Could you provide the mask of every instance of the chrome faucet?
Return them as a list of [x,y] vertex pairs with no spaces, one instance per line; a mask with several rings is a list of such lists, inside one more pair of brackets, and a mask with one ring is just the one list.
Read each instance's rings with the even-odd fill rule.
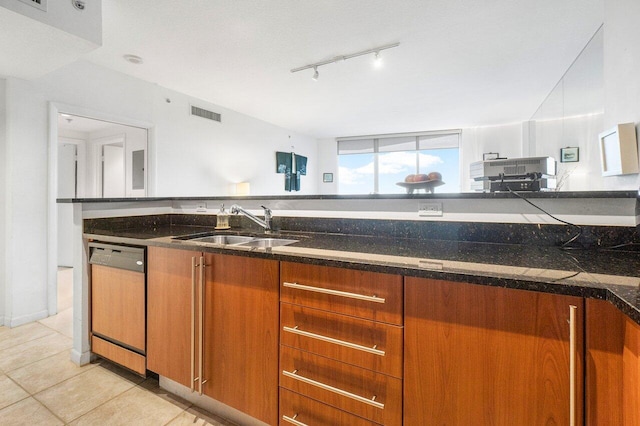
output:
[[263,220],[257,217],[240,206],[236,204],[231,206],[230,211],[233,214],[243,213],[243,214],[256,223],[264,228],[266,233],[270,233],[272,230],[272,211],[268,208],[264,206],[260,206],[264,209],[264,215],[265,219]]

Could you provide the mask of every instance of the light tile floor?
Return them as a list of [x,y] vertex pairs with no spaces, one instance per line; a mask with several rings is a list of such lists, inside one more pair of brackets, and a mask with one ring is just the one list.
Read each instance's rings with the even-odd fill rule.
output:
[[190,403],[159,388],[157,379],[151,378],[144,379],[103,360],[79,368],[70,361],[72,309],[68,307],[55,316],[33,323],[14,328],[0,327],[0,425],[161,425],[234,426],[230,423],[194,406]]

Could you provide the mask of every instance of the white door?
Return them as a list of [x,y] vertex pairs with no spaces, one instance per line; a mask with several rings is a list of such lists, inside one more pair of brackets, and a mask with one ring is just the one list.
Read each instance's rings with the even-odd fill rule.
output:
[[102,180],[102,196],[105,198],[118,198],[125,197],[125,159],[123,146],[109,145],[103,145]]
[[77,195],[77,162],[76,158],[77,154],[77,145],[73,144],[58,144],[58,187],[57,198],[75,198]]
[[[58,146],[58,187],[57,198],[77,198],[77,144],[60,143]],[[72,204],[64,203],[57,204],[58,216],[58,266],[73,266],[73,241],[72,237],[73,213],[73,208]]]

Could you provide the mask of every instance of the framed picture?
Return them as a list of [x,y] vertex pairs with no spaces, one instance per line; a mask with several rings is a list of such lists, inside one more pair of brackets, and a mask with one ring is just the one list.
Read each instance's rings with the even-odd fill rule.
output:
[[333,181],[333,173],[323,173],[323,182],[326,183],[332,183]]
[[638,157],[635,123],[624,123],[617,125],[613,128],[599,134],[599,141],[600,153],[602,176],[611,176],[638,173],[640,169]]
[[499,153],[496,153],[491,152],[487,153],[483,153],[483,161],[499,159]]
[[565,148],[561,148],[560,159],[561,163],[572,162],[578,162],[579,160],[579,148],[577,147],[567,147]]

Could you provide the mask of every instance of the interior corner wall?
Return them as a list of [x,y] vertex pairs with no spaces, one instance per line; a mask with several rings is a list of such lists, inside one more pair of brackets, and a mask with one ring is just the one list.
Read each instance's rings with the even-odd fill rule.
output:
[[[604,120],[604,128],[608,129],[620,123],[635,122],[637,130],[640,126],[640,62],[640,26],[637,21],[640,14],[640,3],[636,0],[604,0],[604,79],[605,97]],[[612,189],[631,186],[637,189],[640,185],[640,174],[609,177],[605,179],[606,189]]]
[[6,281],[6,251],[5,249],[7,241],[6,235],[7,189],[6,174],[8,169],[6,149],[7,145],[6,130],[6,79],[0,79],[0,200],[4,200],[0,206],[0,326],[5,325],[5,310],[6,302],[5,297]]

